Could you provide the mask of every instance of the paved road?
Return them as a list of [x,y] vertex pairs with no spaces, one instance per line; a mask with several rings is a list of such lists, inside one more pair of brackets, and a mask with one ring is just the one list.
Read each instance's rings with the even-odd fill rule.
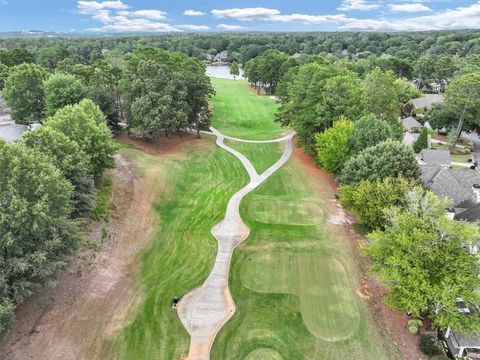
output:
[[228,276],[231,259],[234,248],[248,237],[249,229],[240,217],[239,208],[241,200],[287,162],[292,152],[292,139],[294,132],[282,138],[266,141],[247,141],[254,143],[277,142],[285,142],[285,149],[280,159],[262,174],[258,174],[252,164],[244,155],[225,144],[224,139],[240,141],[246,141],[226,136],[211,126],[211,132],[217,137],[216,144],[223,149],[231,153],[241,161],[250,176],[250,181],[247,185],[232,196],[228,203],[225,218],[213,227],[211,232],[218,242],[218,248],[217,255],[213,269],[203,285],[195,289],[183,297],[178,306],[178,313],[181,321],[191,337],[188,360],[208,360],[210,356],[210,350],[217,333],[235,312],[235,305],[228,286]]

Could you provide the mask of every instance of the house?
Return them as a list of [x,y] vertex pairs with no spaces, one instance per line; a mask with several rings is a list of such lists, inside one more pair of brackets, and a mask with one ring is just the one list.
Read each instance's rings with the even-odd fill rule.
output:
[[418,133],[423,127],[423,125],[417,121],[414,117],[410,116],[408,117],[400,120],[403,126],[406,130],[407,131],[411,133]]
[[417,156],[417,160],[419,160],[419,164],[422,165],[430,166],[451,167],[450,152],[447,150],[443,150],[423,149]]
[[452,219],[473,222],[480,220],[480,172],[473,170],[457,170],[450,168],[451,163],[448,151],[434,150],[423,150],[419,155],[419,162],[421,166],[421,180],[425,187],[430,190],[442,199],[449,199],[452,203],[452,207],[448,209],[449,215]]
[[213,61],[216,62],[220,62],[225,63],[223,62],[228,62],[228,54],[227,50],[226,50],[221,51],[221,52],[214,56]]
[[417,114],[422,114],[427,112],[431,109],[433,104],[444,103],[444,96],[441,94],[427,94],[419,98],[411,99],[406,103],[404,104],[403,108],[404,112],[411,115]]
[[[448,327],[442,334],[443,345],[454,358],[468,356],[466,357],[473,359],[480,359],[480,334],[465,334],[455,331]],[[469,305],[461,298],[456,298],[456,305],[459,312],[467,316],[478,312],[478,307],[475,305]]]

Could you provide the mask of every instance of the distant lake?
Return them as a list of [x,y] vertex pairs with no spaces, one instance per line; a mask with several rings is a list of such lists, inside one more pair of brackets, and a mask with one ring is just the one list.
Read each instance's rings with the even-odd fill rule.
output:
[[[230,74],[230,70],[229,66],[225,65],[217,65],[219,66],[211,65],[207,65],[206,68],[206,74],[211,77],[230,79],[233,79],[233,75]],[[243,71],[244,70],[240,69],[240,76],[237,76],[237,79],[243,79]]]

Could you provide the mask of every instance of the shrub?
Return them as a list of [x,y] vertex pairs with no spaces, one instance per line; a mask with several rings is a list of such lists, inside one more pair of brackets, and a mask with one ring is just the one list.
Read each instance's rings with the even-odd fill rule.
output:
[[418,153],[424,149],[426,149],[428,146],[428,130],[425,128],[423,128],[419,136],[413,145],[413,150],[414,148],[415,153]]
[[434,355],[439,353],[439,349],[435,335],[432,333],[428,333],[420,336],[419,343],[419,347],[422,352],[427,355]]
[[415,335],[418,334],[419,330],[420,327],[423,326],[423,322],[421,320],[417,319],[413,319],[408,321],[408,328],[410,332],[411,333]]

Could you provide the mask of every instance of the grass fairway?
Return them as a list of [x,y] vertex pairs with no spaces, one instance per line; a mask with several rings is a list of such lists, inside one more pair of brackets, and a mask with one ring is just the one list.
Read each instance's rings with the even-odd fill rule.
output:
[[260,140],[271,139],[278,137],[286,130],[273,121],[275,112],[277,107],[273,100],[265,96],[257,96],[254,91],[250,91],[248,83],[242,80],[238,80],[234,81],[225,79],[211,78],[212,83],[215,87],[216,93],[212,101],[213,111],[213,115],[211,121],[214,126],[227,135],[248,139]]
[[[329,203],[335,198],[326,183],[317,183],[294,158],[256,190],[245,198],[241,206],[242,217],[251,230],[250,237],[234,251],[229,282],[237,308],[235,315],[219,333],[212,349],[212,359],[336,359],[398,359],[396,349],[376,329],[365,305],[356,293],[358,287],[356,270],[348,246],[349,229],[328,223]],[[237,82],[215,79],[216,92],[215,104],[220,104],[221,112],[215,113],[213,124],[226,133],[243,138],[271,138],[280,135],[272,121],[262,117],[256,125],[245,122],[241,118],[246,106],[250,108],[249,113],[260,113],[265,106],[265,97],[257,97]],[[263,145],[227,142],[231,146],[245,154],[260,171],[277,161],[281,150],[272,151]],[[249,102],[237,101],[242,91]]]
[[240,152],[248,158],[254,167],[257,173],[261,174],[276,162],[280,157],[283,151],[283,144],[275,143],[264,143],[260,144],[250,143],[246,143],[229,140],[225,140],[224,143],[236,150]]
[[[148,248],[141,255],[141,295],[137,306],[132,312],[128,323],[117,338],[104,346],[104,358],[129,359],[179,359],[180,355],[188,353],[189,337],[171,306],[172,297],[184,294],[202,283],[210,272],[216,252],[217,243],[210,233],[211,227],[223,218],[227,202],[236,190],[244,186],[247,181],[247,174],[233,156],[215,146],[213,139],[206,137],[190,150],[185,158],[172,161],[166,166],[166,172],[159,179],[162,183],[155,207],[157,215],[157,228]],[[148,155],[138,150],[124,148],[122,152],[138,166],[141,171],[165,160],[161,157]]]

